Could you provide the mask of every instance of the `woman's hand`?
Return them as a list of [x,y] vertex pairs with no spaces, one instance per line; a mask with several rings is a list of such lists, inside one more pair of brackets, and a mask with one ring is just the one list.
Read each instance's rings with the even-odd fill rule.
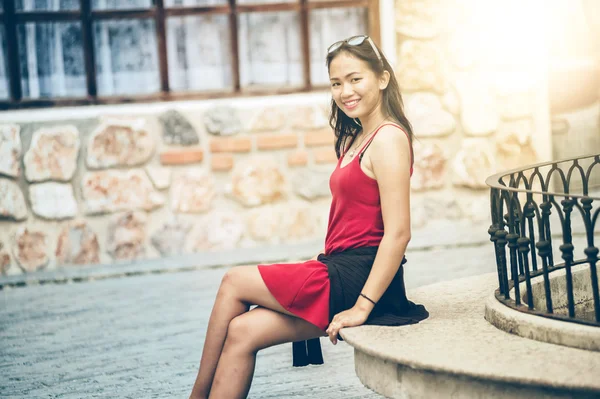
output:
[[335,315],[326,331],[328,335],[331,342],[335,345],[338,341],[337,337],[340,330],[345,327],[351,327],[358,326],[362,325],[366,321],[368,317],[370,312],[359,308],[355,306],[354,307],[339,313]]

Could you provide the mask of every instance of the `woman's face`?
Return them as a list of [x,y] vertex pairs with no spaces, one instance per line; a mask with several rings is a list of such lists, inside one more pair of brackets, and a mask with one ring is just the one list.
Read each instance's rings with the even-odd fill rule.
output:
[[371,115],[381,105],[381,91],[386,85],[382,87],[382,82],[369,67],[365,61],[356,58],[345,52],[341,52],[330,62],[329,72],[332,96],[338,107],[350,118],[361,118],[367,115]]

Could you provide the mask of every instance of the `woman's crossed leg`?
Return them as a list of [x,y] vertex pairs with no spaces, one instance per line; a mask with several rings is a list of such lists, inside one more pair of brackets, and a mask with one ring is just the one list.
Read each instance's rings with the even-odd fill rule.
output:
[[[210,318],[198,374],[190,398],[245,398],[250,388],[257,352],[261,349],[283,343],[304,340],[326,335],[318,327],[291,314],[281,306],[268,290],[256,266],[244,266],[230,269],[224,276],[217,294]],[[259,307],[247,312],[251,304]]]

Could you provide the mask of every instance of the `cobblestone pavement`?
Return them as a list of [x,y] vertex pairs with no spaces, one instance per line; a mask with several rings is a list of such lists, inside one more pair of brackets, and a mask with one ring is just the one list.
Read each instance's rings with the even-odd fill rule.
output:
[[[209,314],[217,287],[226,268],[173,273],[141,275],[130,277],[64,284],[49,284],[3,289],[0,294],[0,398],[186,398],[196,375]],[[287,344],[268,349],[259,353],[254,383],[249,398],[381,398],[361,384],[355,374],[352,348],[342,342],[335,347],[322,338],[325,365],[300,368],[291,368],[291,345]],[[406,281],[409,288],[444,280],[494,271],[492,249],[486,245],[469,249],[468,255],[464,249],[442,249],[408,254],[409,263],[405,267]]]

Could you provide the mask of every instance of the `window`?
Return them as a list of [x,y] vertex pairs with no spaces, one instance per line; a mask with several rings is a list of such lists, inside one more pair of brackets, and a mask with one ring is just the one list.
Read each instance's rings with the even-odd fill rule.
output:
[[367,33],[379,42],[378,0],[7,0],[0,3],[0,109],[192,98],[210,98],[243,94],[272,94],[304,91],[327,86],[327,75],[324,65],[326,48],[330,43],[355,34]]

